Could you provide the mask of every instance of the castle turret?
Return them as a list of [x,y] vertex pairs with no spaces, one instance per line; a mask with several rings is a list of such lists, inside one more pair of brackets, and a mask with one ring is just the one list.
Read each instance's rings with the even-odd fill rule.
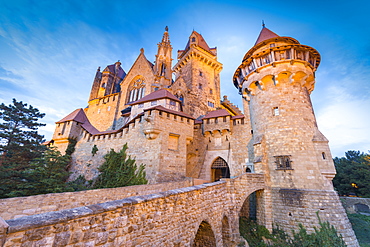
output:
[[176,95],[183,96],[182,100],[184,103],[184,111],[196,118],[201,115],[205,115],[209,112],[215,110],[220,107],[220,79],[219,74],[222,69],[222,64],[217,61],[217,48],[210,48],[204,39],[203,36],[195,31],[193,31],[190,36],[187,44],[184,50],[178,50],[178,61],[173,70],[176,76],[176,81],[173,90]]
[[162,41],[158,44],[158,51],[156,57],[154,69],[156,83],[160,84],[163,87],[168,87],[172,82],[172,48],[169,37],[168,28],[166,25],[165,31],[163,35]]
[[100,67],[98,67],[94,80],[91,91],[90,95],[89,100],[90,101],[97,98],[98,96],[99,89],[101,84],[102,74],[100,71]]
[[[322,218],[331,215],[326,218],[340,230],[343,224],[349,224],[348,220],[336,194],[333,189],[332,180],[336,173],[327,140],[319,130],[316,121],[309,93],[313,92],[315,81],[315,72],[320,62],[320,54],[311,47],[301,44],[294,38],[280,36],[263,26],[262,30],[254,46],[246,53],[241,64],[234,74],[233,81],[245,100],[245,112],[250,112],[254,143],[254,166],[256,172],[265,173],[268,186],[272,196],[273,214],[274,222],[287,230],[302,223],[308,227],[317,221],[316,212],[320,210]],[[338,217],[332,217],[335,211]],[[342,233],[348,235],[348,231]]]

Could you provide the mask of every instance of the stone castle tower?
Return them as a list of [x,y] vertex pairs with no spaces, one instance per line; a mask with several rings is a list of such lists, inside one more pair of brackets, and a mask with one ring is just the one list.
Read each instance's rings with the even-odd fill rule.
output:
[[[177,181],[190,177],[207,182],[236,177],[249,172],[263,174],[266,189],[256,192],[258,221],[270,228],[274,222],[289,231],[302,222],[308,228],[317,223],[316,212],[320,212],[321,219],[328,220],[342,232],[348,243],[354,240],[354,234],[331,181],[336,174],[327,140],[318,129],[310,98],[315,82],[315,72],[320,62],[320,55],[314,48],[300,44],[295,38],[281,37],[264,26],[255,44],[245,55],[233,78],[233,82],[243,98],[244,114],[225,97],[220,100],[220,73],[223,65],[217,60],[217,49],[209,47],[202,35],[195,31],[191,33],[184,49],[178,51],[176,64],[172,67],[172,49],[167,26],[153,63],[146,59],[143,48],[127,74],[121,67],[120,61],[108,66],[102,72],[98,68],[92,87],[87,108],[76,110],[58,122],[52,141],[62,152],[67,148],[69,138],[77,139],[76,150],[72,156],[71,180],[83,174],[88,180],[97,176],[99,167],[104,161],[104,155],[112,149],[119,150],[127,142],[129,154],[136,157],[136,162],[145,164],[147,177],[150,183]],[[92,154],[93,147],[98,149],[97,154]]]
[[320,54],[314,49],[308,46],[300,44],[296,39],[289,37],[281,37],[264,26],[255,44],[245,55],[234,75],[234,84],[241,93],[244,99],[244,112],[249,113],[253,134],[254,164],[255,172],[265,174],[266,181],[270,188],[272,202],[273,221],[286,229],[298,222],[303,222],[306,217],[315,217],[315,213],[319,211],[321,216],[336,222],[337,226],[342,227],[347,223],[341,216],[337,217],[339,211],[344,215],[340,202],[333,188],[332,181],[336,173],[327,140],[318,128],[310,98],[310,93],[314,90],[315,78],[315,72],[320,62]]

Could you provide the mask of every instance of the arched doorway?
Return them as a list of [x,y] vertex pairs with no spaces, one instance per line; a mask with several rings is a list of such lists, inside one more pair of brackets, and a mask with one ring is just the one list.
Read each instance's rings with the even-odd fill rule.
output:
[[219,157],[213,161],[211,168],[212,172],[212,180],[214,181],[218,181],[222,178],[230,178],[230,171],[228,165],[226,161],[220,157]]
[[194,247],[212,247],[216,246],[216,240],[210,224],[204,221],[202,221],[199,227],[195,237],[194,241],[192,245]]

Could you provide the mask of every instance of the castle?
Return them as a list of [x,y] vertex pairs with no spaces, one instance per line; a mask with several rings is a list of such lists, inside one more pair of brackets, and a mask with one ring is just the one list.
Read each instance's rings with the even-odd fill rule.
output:
[[[286,229],[294,228],[288,217],[296,217],[294,221],[309,225],[316,210],[324,212],[329,204],[341,205],[331,182],[336,173],[327,140],[318,128],[310,98],[315,82],[315,72],[320,63],[320,55],[314,48],[301,44],[294,38],[280,36],[263,26],[255,44],[245,55],[241,64],[234,73],[233,83],[243,100],[243,112],[225,97],[220,98],[220,73],[223,65],[217,60],[217,48],[211,48],[197,31],[192,32],[184,49],[178,51],[176,65],[172,64],[172,49],[167,26],[153,63],[146,58],[143,49],[128,72],[121,68],[120,62],[107,66],[103,71],[97,70],[88,102],[88,108],[76,110],[58,122],[52,140],[53,144],[62,152],[66,150],[70,137],[77,140],[76,149],[72,157],[71,180],[83,175],[87,180],[98,176],[98,168],[104,161],[104,155],[111,149],[120,150],[124,144],[128,144],[128,153],[136,158],[137,163],[145,163],[147,178],[150,184],[182,180],[189,177],[210,182],[236,177],[246,173],[262,174],[265,185],[263,199],[269,206],[262,221],[270,230],[273,221]],[[334,223],[337,228],[350,227],[343,209],[337,216]]]

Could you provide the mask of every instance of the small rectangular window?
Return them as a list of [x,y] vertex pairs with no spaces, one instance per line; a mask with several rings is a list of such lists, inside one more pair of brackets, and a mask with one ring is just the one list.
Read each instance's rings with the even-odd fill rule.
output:
[[200,89],[202,89],[202,84],[199,84],[198,87]]
[[157,105],[157,101],[156,100],[151,102],[151,106],[153,106]]
[[176,106],[176,102],[172,100],[170,100],[170,105],[175,106]]
[[274,107],[273,110],[273,115],[275,116],[279,116],[280,112],[279,114],[279,108],[278,107]]
[[143,102],[142,104],[140,104],[139,103],[138,108],[143,108],[144,106]]
[[277,169],[286,170],[292,169],[290,157],[290,155],[284,155],[280,156],[273,156],[275,157],[275,161],[277,168]]
[[224,115],[223,119],[223,122],[226,122],[226,117]]

